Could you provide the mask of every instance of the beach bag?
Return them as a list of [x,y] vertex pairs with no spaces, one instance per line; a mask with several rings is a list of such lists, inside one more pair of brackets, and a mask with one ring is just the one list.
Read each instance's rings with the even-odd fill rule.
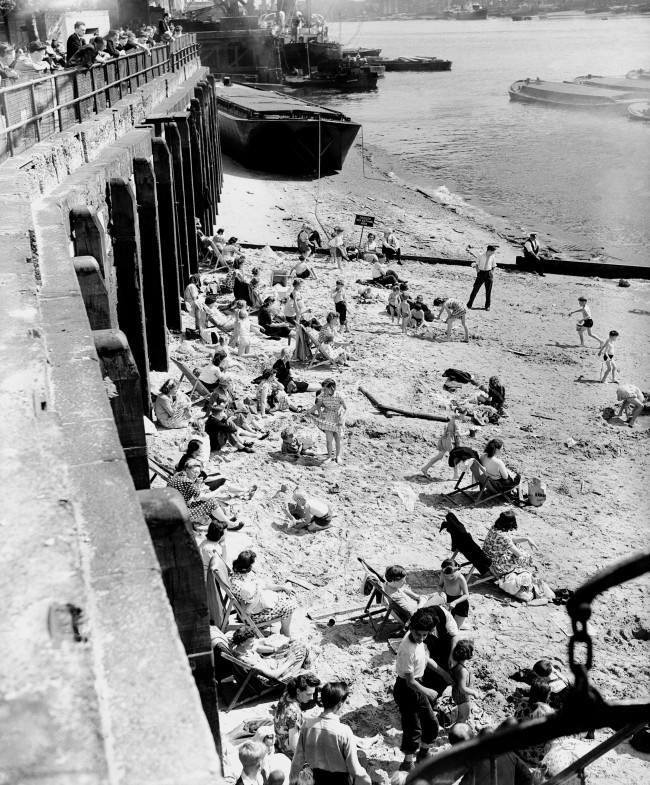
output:
[[533,506],[538,507],[543,505],[547,497],[545,483],[540,478],[534,477],[528,481],[528,493],[529,503]]
[[458,382],[462,384],[466,384],[472,382],[472,376],[469,372],[453,368],[447,368],[442,375],[442,376],[447,378],[454,382]]

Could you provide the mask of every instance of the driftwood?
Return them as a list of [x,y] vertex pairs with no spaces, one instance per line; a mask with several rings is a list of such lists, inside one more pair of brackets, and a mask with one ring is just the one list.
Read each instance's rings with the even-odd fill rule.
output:
[[365,395],[372,404],[383,414],[389,417],[395,414],[407,417],[434,421],[441,422],[447,422],[449,418],[447,416],[430,414],[425,412],[413,411],[388,404],[379,402],[372,394],[362,387],[359,387],[360,392]]

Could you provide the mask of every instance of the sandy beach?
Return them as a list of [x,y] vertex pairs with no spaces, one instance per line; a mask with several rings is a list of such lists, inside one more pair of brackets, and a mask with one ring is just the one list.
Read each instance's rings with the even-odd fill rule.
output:
[[[505,464],[527,477],[542,477],[548,491],[545,505],[516,510],[520,533],[532,537],[540,547],[534,558],[551,588],[575,587],[592,573],[648,543],[648,417],[641,416],[633,429],[602,418],[602,410],[616,401],[616,385],[598,383],[601,365],[595,340],[580,350],[573,316],[579,294],[589,298],[597,335],[620,331],[617,353],[621,379],[649,390],[650,282],[632,281],[630,288],[619,288],[616,281],[496,272],[491,312],[468,311],[470,342],[446,342],[402,334],[385,313],[386,291],[377,289],[378,301],[363,306],[354,300],[370,270],[364,262],[349,262],[342,273],[349,294],[351,367],[336,370],[295,368],[295,375],[315,383],[334,375],[348,408],[344,463],[310,467],[278,460],[280,430],[289,421],[296,422],[298,433],[313,437],[322,455],[325,439],[305,416],[288,413],[265,418],[272,435],[251,454],[233,453],[218,467],[228,478],[260,487],[252,501],[239,506],[246,527],[228,545],[231,554],[247,542],[258,552],[258,571],[283,581],[292,574],[314,588],[297,592],[301,606],[295,627],[313,651],[313,670],[324,680],[337,676],[353,683],[349,709],[343,717],[361,741],[362,760],[375,782],[382,782],[401,762],[399,717],[390,692],[394,678],[394,655],[385,640],[374,641],[369,625],[351,622],[326,628],[305,619],[306,611],[363,604],[361,556],[382,573],[389,563],[403,563],[417,592],[432,591],[441,560],[450,554],[449,536],[438,528],[450,505],[442,495],[453,489],[452,471],[444,462],[433,467],[431,481],[417,471],[434,452],[441,423],[381,415],[359,391],[360,385],[406,407],[444,415],[452,400],[462,401],[476,389],[467,385],[453,394],[443,390],[443,371],[450,367],[466,370],[484,383],[496,373],[507,389],[507,417],[469,437],[470,422],[461,422],[462,442],[480,450],[495,435],[505,440]],[[283,179],[249,172],[227,159],[218,226],[242,242],[292,246],[303,221],[331,230],[337,224],[344,228],[348,245],[359,240],[354,214],[375,215],[377,228],[394,227],[406,253],[465,259],[497,240],[499,261],[513,261],[518,249],[492,228],[384,176],[363,160],[357,145],[340,174],[315,181]],[[475,641],[474,680],[483,697],[475,703],[473,726],[494,725],[509,716],[508,698],[517,685],[508,675],[542,657],[556,658],[566,666],[570,623],[564,606],[530,607],[514,601],[491,584],[472,591],[471,612],[464,634]],[[607,699],[636,698],[646,693],[650,670],[647,639],[650,632],[647,579],[616,588],[595,604],[591,632],[595,642],[593,682]],[[427,303],[444,296],[466,301],[475,275],[472,268],[405,262],[399,270],[413,294],[421,293]],[[279,507],[296,485],[333,503],[339,514],[336,528],[316,534],[286,532]],[[625,744],[588,769],[588,783],[637,783],[650,776],[650,760]],[[317,281],[305,281],[303,298],[318,318],[332,309],[331,290],[338,275],[327,257],[316,258]],[[232,375],[239,391],[252,394],[251,379],[273,362],[283,344],[254,337],[253,352]],[[464,507],[457,513],[479,543],[505,505],[490,504],[476,508]],[[298,256],[286,253],[270,260],[263,251],[246,250],[246,274],[257,264],[268,289],[272,268],[291,268]],[[174,464],[187,441],[183,432],[159,432],[150,438],[151,452]],[[271,703],[223,714],[224,732],[245,717],[264,715]],[[198,367],[200,355],[188,341],[174,347]],[[294,402],[310,407],[314,393],[293,396]],[[444,328],[437,321],[431,329],[440,338]]]

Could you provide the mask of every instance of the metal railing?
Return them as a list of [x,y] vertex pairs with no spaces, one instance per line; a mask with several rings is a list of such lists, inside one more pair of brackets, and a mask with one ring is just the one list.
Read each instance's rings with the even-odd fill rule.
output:
[[23,152],[30,147],[56,133],[67,129],[114,105],[125,96],[164,74],[180,71],[189,63],[199,58],[199,47],[194,34],[187,34],[168,43],[152,47],[148,53],[142,50],[87,68],[68,69],[30,80],[24,80],[0,89],[0,161]]

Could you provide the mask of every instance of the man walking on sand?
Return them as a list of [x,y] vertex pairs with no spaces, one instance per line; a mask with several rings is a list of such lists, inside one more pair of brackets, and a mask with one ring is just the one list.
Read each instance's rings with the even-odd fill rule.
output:
[[534,232],[529,234],[528,238],[525,242],[523,246],[524,259],[527,265],[531,266],[533,271],[537,273],[540,277],[545,277],[543,266],[543,261],[540,255],[540,247],[537,241],[537,236]]
[[497,246],[493,245],[488,245],[485,253],[481,255],[473,265],[477,270],[477,275],[469,299],[466,306],[471,309],[474,301],[481,287],[485,285],[485,310],[489,312],[491,304],[491,294],[493,283],[493,276],[496,265],[495,257]]

